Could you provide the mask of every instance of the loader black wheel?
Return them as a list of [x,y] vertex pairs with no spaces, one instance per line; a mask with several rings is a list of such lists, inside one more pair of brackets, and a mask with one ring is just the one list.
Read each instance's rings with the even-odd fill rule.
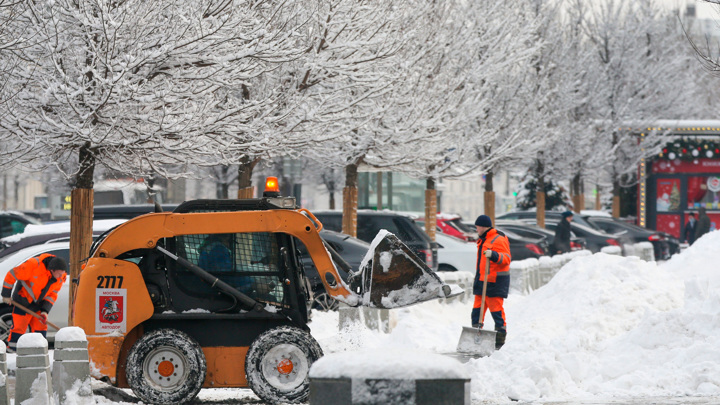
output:
[[263,400],[270,403],[301,403],[307,401],[309,394],[309,374],[310,366],[323,355],[322,350],[316,341],[309,333],[294,327],[285,326],[267,330],[253,341],[247,354],[245,367],[248,384],[255,394]]
[[12,313],[13,308],[9,306],[4,306],[6,307],[0,308],[0,340],[7,342],[10,332],[13,326],[13,322]]
[[325,292],[323,292],[315,295],[315,296],[312,302],[312,308],[321,311],[325,312],[330,311],[336,311],[339,307],[339,302],[331,296]]
[[200,390],[205,379],[206,371],[206,360],[200,347],[189,335],[174,329],[161,329],[149,333],[141,337],[130,349],[126,363],[126,373],[129,386],[138,397],[144,402],[155,404],[178,404],[188,402],[195,398]]

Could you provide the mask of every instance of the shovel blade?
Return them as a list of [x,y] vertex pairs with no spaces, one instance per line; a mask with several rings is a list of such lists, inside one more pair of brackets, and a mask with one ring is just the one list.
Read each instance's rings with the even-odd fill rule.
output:
[[361,300],[361,305],[370,307],[390,309],[406,306],[433,299],[453,296],[451,286],[443,283],[437,275],[401,241],[391,233],[385,231],[378,234],[372,244],[373,248],[368,253],[369,257],[351,283],[356,291],[360,290]]
[[463,327],[463,329],[457,347],[457,352],[483,357],[490,356],[495,351],[496,337],[496,331],[477,329],[479,328]]

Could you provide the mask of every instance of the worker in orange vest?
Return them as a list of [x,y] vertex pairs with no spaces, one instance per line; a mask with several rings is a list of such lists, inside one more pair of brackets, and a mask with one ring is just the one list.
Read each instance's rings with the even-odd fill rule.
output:
[[489,274],[487,278],[487,287],[485,301],[485,309],[489,309],[494,321],[496,333],[496,349],[500,349],[504,345],[507,333],[505,314],[503,306],[504,300],[508,296],[510,281],[510,267],[511,257],[508,238],[500,231],[492,227],[492,222],[489,216],[483,214],[477,218],[475,223],[479,238],[477,242],[478,250],[476,265],[476,274],[473,287],[475,298],[471,315],[471,323],[473,327],[482,328],[485,314],[481,314],[483,282],[485,278],[485,272],[486,262],[489,261]]
[[[46,253],[27,260],[18,266],[10,270],[5,277],[1,294],[4,303],[11,305],[13,301],[28,308],[42,317],[45,322],[36,318],[17,307],[13,307],[13,327],[8,338],[8,351],[15,352],[18,339],[24,334],[29,326],[32,332],[36,332],[46,336],[47,330],[47,316],[57,299],[58,293],[66,279],[67,264],[62,258]],[[16,282],[20,285],[12,292]]]

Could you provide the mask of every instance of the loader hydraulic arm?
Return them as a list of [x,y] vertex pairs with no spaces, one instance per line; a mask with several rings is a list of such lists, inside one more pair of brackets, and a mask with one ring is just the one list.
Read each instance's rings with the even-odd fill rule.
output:
[[151,249],[156,247],[160,239],[192,234],[210,234],[264,232],[288,234],[297,238],[305,245],[320,275],[324,286],[328,294],[341,301],[353,305],[358,305],[358,295],[349,289],[338,273],[314,223],[304,214],[297,210],[278,209],[276,210],[193,213],[175,213],[167,212],[147,214],[130,220],[114,229],[91,253],[91,257],[114,258],[125,252],[137,249]]

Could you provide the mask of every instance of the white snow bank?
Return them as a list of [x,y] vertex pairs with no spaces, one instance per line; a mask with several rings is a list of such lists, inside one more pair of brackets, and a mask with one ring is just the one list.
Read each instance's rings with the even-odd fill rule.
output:
[[48,344],[47,340],[39,333],[26,333],[19,338],[17,344],[17,348],[36,348],[41,347],[47,348]]
[[[715,231],[706,235],[680,254],[660,265],[635,258],[603,254],[576,257],[564,266],[548,284],[526,296],[512,293],[505,303],[508,332],[506,345],[490,357],[472,360],[468,364],[472,379],[473,403],[509,403],[511,398],[523,401],[561,402],[594,401],[604,403],[623,398],[685,398],[696,397],[709,398],[708,403],[720,403],[720,272],[716,269],[720,260],[720,232]],[[314,335],[326,353],[373,348],[430,350],[436,353],[454,352],[463,325],[469,325],[472,300],[442,305],[434,301],[395,310],[398,325],[388,334],[368,330],[357,324],[337,332],[338,315],[333,313],[316,314],[311,325]],[[494,326],[490,318],[486,327]]]
[[466,379],[471,377],[468,372],[459,361],[448,357],[425,351],[394,349],[374,349],[330,354],[323,357],[313,364],[310,371],[310,378],[391,379],[405,379],[409,380],[426,379]]
[[78,327],[63,327],[56,333],[55,337],[55,341],[78,342],[87,341],[86,335],[83,329]]

